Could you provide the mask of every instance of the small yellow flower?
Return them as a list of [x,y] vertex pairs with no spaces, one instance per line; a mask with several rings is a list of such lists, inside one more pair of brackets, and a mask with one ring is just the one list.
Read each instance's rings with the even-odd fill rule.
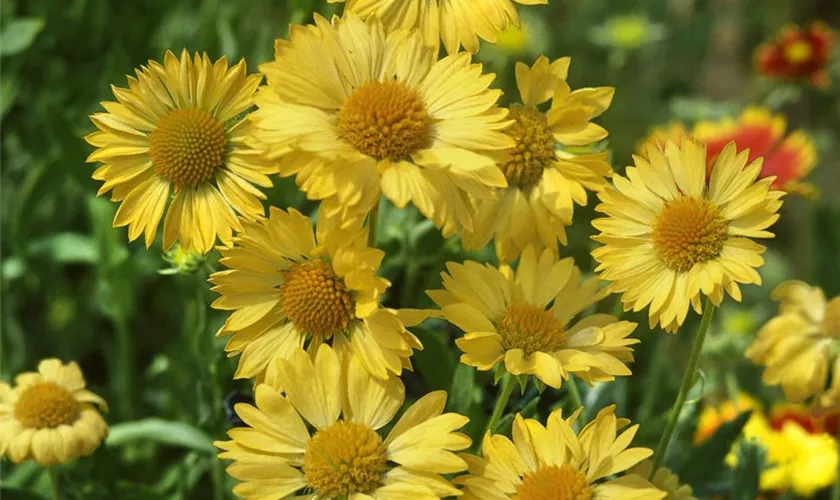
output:
[[[462,500],[550,500],[559,499],[590,500],[622,500],[626,499],[657,500],[666,498],[666,492],[659,490],[644,477],[634,474],[620,474],[653,454],[648,448],[628,448],[638,429],[638,425],[631,426],[619,434],[630,422],[626,419],[616,417],[614,405],[600,411],[595,420],[586,425],[578,436],[572,428],[581,410],[564,420],[561,409],[549,414],[546,427],[534,419],[524,419],[517,413],[512,426],[512,440],[503,435],[486,433],[482,446],[483,457],[464,455],[469,465],[469,474],[455,480],[465,486]],[[614,475],[621,475],[613,479],[605,479]]]
[[113,223],[115,227],[128,226],[129,239],[133,240],[143,234],[147,248],[153,242],[164,214],[163,246],[166,251],[177,241],[186,249],[206,254],[218,239],[227,245],[231,241],[232,231],[240,229],[237,214],[250,218],[265,213],[261,201],[266,196],[254,186],[271,187],[268,175],[276,172],[276,167],[265,161],[259,152],[244,144],[250,125],[242,116],[252,105],[252,96],[261,80],[261,75],[247,75],[245,60],[230,68],[225,57],[212,63],[206,54],[191,57],[184,49],[179,59],[171,52],[166,53],[163,64],[153,61],[137,70],[137,77],[128,77],[129,89],[112,87],[118,102],[102,102],[107,113],[96,113],[90,118],[98,130],[88,135],[86,141],[97,148],[86,161],[103,163],[93,174],[93,179],[104,181],[98,195],[112,191],[111,200],[121,203]]
[[663,150],[651,145],[647,147],[647,159],[635,155],[635,167],[627,167],[625,176],[613,176],[614,185],[597,194],[602,202],[595,210],[608,216],[592,221],[593,226],[601,232],[592,238],[604,245],[591,251],[602,279],[610,281],[610,292],[621,293],[625,311],[638,311],[648,306],[650,327],[660,324],[666,331],[675,332],[684,322],[690,306],[699,314],[702,310],[702,296],[706,295],[714,305],[720,305],[726,292],[736,300],[741,298],[740,284],[761,284],[761,278],[755,269],[763,264],[764,248],[751,239],[774,237],[767,229],[778,219],[784,193],[770,189],[772,178],[757,180],[762,163],[758,160],[747,166],[747,152],[736,154],[735,143],[730,143],[718,157],[707,181],[705,148],[690,139],[680,145],[667,141]]
[[469,421],[466,417],[452,413],[442,413],[446,403],[446,392],[439,391],[428,394],[409,407],[386,436],[380,430],[394,419],[405,398],[404,384],[396,377],[384,380],[371,377],[354,356],[342,361],[331,348],[322,344],[314,358],[299,348],[288,360],[279,359],[277,381],[284,393],[265,383],[256,387],[256,406],[240,403],[234,409],[249,427],[232,429],[228,433],[231,441],[213,443],[223,451],[218,457],[235,461],[227,470],[231,476],[242,481],[232,492],[245,499],[369,499],[386,500],[409,499],[436,499],[459,494],[458,490],[440,475],[457,473],[466,469],[467,463],[452,452],[470,447],[471,439],[456,431]]
[[[678,476],[668,469],[664,467],[660,467],[654,475],[651,481],[654,486],[660,490],[666,492],[665,500],[699,500],[693,494],[693,490],[691,486],[681,484]],[[629,469],[628,473],[637,475],[645,478],[649,477],[651,471],[653,466],[652,461],[646,460]]]
[[360,357],[361,363],[376,377],[385,378],[411,367],[409,359],[415,349],[423,349],[418,339],[405,329],[404,322],[396,310],[380,307],[379,298],[391,283],[375,275],[385,254],[380,250],[367,247],[367,230],[357,227],[341,229],[332,225],[329,219],[320,216],[314,232],[310,219],[293,209],[286,212],[271,206],[269,217],[243,223],[243,230],[236,236],[233,247],[221,249],[220,263],[230,268],[212,275],[213,290],[222,295],[211,305],[217,309],[233,311],[217,335],[232,335],[225,349],[232,355],[241,354],[235,378],[262,378],[268,369],[270,378],[275,365],[273,359],[287,357],[298,348],[305,346],[314,353],[323,342],[330,342],[339,353],[351,352]]
[[[762,381],[768,385],[781,385],[786,398],[798,403],[812,396],[818,396],[824,406],[840,405],[840,324],[840,296],[827,301],[822,290],[800,281],[788,281],[778,286],[770,297],[780,302],[779,313],[761,328],[755,341],[746,351],[746,356],[754,362],[766,366]],[[829,372],[833,372],[833,381],[830,388],[826,388]]]
[[528,47],[530,42],[531,34],[525,22],[521,22],[519,26],[510,25],[505,30],[498,32],[497,43],[498,47],[510,54],[520,54],[525,52]]
[[[497,34],[510,26],[519,26],[520,22],[515,3],[525,5],[547,4],[549,0],[354,0],[347,0],[344,12],[353,12],[363,17],[376,16],[382,19],[388,31],[417,28],[423,33],[425,43],[431,46],[437,47],[441,38],[448,53],[456,53],[462,45],[466,51],[476,53],[479,48],[479,38],[495,44],[497,40]],[[328,0],[329,3],[340,3],[346,0]]]
[[43,466],[65,463],[71,459],[90,455],[98,448],[108,432],[108,427],[95,405],[107,411],[107,405],[103,399],[85,388],[85,381],[78,365],[74,362],[64,365],[57,359],[46,359],[39,363],[38,372],[26,372],[15,377],[14,388],[0,381],[0,455],[16,463],[32,458]]
[[455,342],[462,351],[461,362],[485,371],[502,362],[506,371],[514,375],[533,375],[548,385],[557,388],[573,373],[589,383],[614,380],[614,376],[626,376],[631,374],[625,363],[633,360],[632,346],[640,341],[629,337],[637,325],[603,314],[590,315],[573,324],[573,318],[605,296],[605,291],[599,290],[597,277],[582,282],[580,272],[570,257],[557,261],[552,251],[547,249],[538,257],[532,246],[525,249],[515,273],[470,261],[463,264],[447,263],[447,272],[442,273],[444,290],[428,290],[429,296],[440,306],[444,317],[466,333]]
[[[587,205],[586,189],[598,191],[606,187],[613,172],[605,153],[573,154],[563,148],[588,146],[607,137],[608,131],[590,120],[600,115],[610,106],[615,90],[609,87],[587,88],[571,91],[566,81],[570,58],[561,58],[551,62],[542,56],[530,67],[520,61],[516,66],[516,77],[522,103],[511,106],[509,116],[515,123],[504,131],[516,144],[511,148],[493,153],[496,163],[505,175],[508,187],[497,189],[496,197],[478,201],[474,229],[463,231],[462,241],[466,249],[481,249],[493,238],[499,259],[504,262],[514,261],[526,245],[534,245],[538,251],[545,247],[556,250],[558,240],[563,244],[567,243],[565,227],[572,223],[574,205]],[[550,108],[543,113],[538,107],[550,101]]]

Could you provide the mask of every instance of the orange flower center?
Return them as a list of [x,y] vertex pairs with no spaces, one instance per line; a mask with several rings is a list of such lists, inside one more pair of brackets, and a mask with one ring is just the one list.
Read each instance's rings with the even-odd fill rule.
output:
[[823,329],[829,336],[840,338],[840,295],[827,302],[823,320]]
[[521,484],[517,485],[515,495],[512,500],[592,500],[592,494],[590,486],[583,474],[570,465],[566,464],[561,466],[544,466],[534,472],[526,473]]
[[227,140],[223,125],[207,110],[196,108],[182,108],[175,110],[157,121],[156,128],[149,135],[149,153],[156,171],[165,177],[177,187],[186,185],[195,186],[213,178],[217,168],[223,164]]
[[505,350],[522,349],[527,356],[537,352],[553,352],[565,346],[565,339],[563,323],[554,317],[552,312],[529,304],[515,303],[508,308],[497,325],[497,330],[502,339],[502,344]]
[[78,419],[81,412],[81,405],[75,399],[70,391],[52,382],[41,382],[30,386],[23,390],[15,404],[14,411],[15,419],[28,428],[37,429],[58,427],[62,425],[70,425]]
[[690,270],[695,264],[714,259],[720,254],[727,236],[727,223],[717,208],[704,198],[682,197],[668,201],[656,219],[654,224],[652,237],[654,246],[659,256],[669,268],[678,272]]
[[313,488],[319,498],[337,498],[355,494],[369,494],[381,485],[381,477],[384,472],[387,458],[381,437],[368,426],[357,422],[339,421],[317,432],[310,441],[306,448],[303,460],[303,470],[307,484]]
[[285,280],[280,289],[284,311],[287,316],[299,330],[314,335],[318,335],[325,339],[330,338],[336,331],[345,331],[354,315],[355,301],[342,278],[337,276],[329,263],[315,260],[291,265],[289,270],[285,273]]
[[807,41],[799,40],[786,46],[784,50],[785,59],[792,64],[800,64],[806,62],[811,58],[813,51],[811,46]]
[[525,189],[531,187],[539,182],[545,169],[555,160],[555,140],[547,122],[545,115],[533,107],[515,106],[510,108],[509,117],[515,122],[504,132],[516,141],[516,146],[508,151],[510,158],[501,168],[509,185]]
[[431,121],[424,103],[418,92],[399,81],[374,81],[361,86],[353,92],[340,109],[338,115],[338,124],[342,137],[346,140],[358,151],[378,159],[395,159],[404,158],[411,152],[425,147],[429,140]]

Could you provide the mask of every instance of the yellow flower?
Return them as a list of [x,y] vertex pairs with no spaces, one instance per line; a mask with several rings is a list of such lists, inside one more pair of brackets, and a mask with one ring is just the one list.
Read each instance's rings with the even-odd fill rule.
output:
[[447,263],[448,273],[442,273],[444,290],[433,290],[426,292],[442,309],[443,317],[466,333],[455,342],[462,351],[461,362],[484,371],[489,370],[502,361],[506,371],[514,375],[533,375],[548,385],[557,388],[573,373],[589,383],[614,380],[614,376],[626,376],[632,374],[624,363],[633,359],[631,346],[640,341],[628,337],[637,325],[603,314],[590,315],[569,326],[574,317],[606,295],[598,286],[597,277],[582,282],[580,272],[570,257],[559,261],[550,250],[545,250],[539,258],[531,245],[524,250],[516,273],[509,273],[490,266],[468,261],[463,264]]
[[225,349],[232,355],[241,354],[235,378],[263,377],[267,369],[271,378],[274,358],[285,358],[304,345],[314,353],[323,342],[330,342],[342,354],[348,351],[358,356],[365,367],[377,377],[385,378],[411,367],[409,359],[414,349],[422,349],[420,342],[409,332],[395,310],[379,307],[379,297],[391,283],[375,275],[385,254],[380,250],[366,247],[367,231],[359,227],[344,229],[335,228],[325,218],[319,218],[316,235],[309,219],[292,208],[287,212],[271,206],[269,217],[243,223],[243,229],[234,240],[234,247],[221,249],[220,263],[230,268],[212,275],[213,290],[222,295],[213,302],[213,308],[233,311],[219,332],[219,336],[233,334]]
[[361,366],[356,357],[345,359],[344,368],[336,353],[326,345],[321,345],[314,359],[299,349],[288,360],[278,359],[278,381],[285,394],[264,383],[256,387],[256,406],[240,403],[234,409],[249,427],[231,429],[228,434],[232,441],[214,443],[224,451],[218,457],[236,461],[226,469],[231,476],[242,481],[232,492],[245,499],[343,499],[347,498],[384,500],[440,498],[458,494],[458,490],[440,475],[456,473],[467,468],[465,461],[453,453],[472,445],[468,437],[456,431],[468,422],[468,418],[454,413],[443,413],[447,393],[439,391],[428,394],[412,405],[396,423],[386,438],[379,431],[391,421],[404,401],[404,385],[396,376],[386,380],[374,379]]
[[509,54],[519,54],[524,53],[529,46],[531,38],[531,33],[524,21],[518,26],[510,25],[504,30],[499,32],[497,38],[497,43],[499,47]]
[[734,400],[728,400],[723,402],[718,405],[704,405],[699,417],[694,437],[694,442],[699,443],[712,436],[723,424],[733,420],[740,414],[749,410],[756,410],[760,411],[760,404],[754,399],[743,393],[739,393]]
[[591,251],[603,279],[611,281],[610,290],[622,294],[624,309],[638,311],[648,306],[650,327],[660,324],[667,331],[674,332],[684,323],[690,304],[698,314],[702,312],[702,295],[707,295],[713,304],[720,305],[725,291],[737,301],[742,297],[738,284],[762,283],[755,269],[763,264],[762,254],[766,248],[750,239],[774,237],[767,229],[777,220],[783,192],[770,190],[771,178],[756,181],[761,169],[761,161],[757,160],[745,168],[748,152],[736,153],[734,144],[729,144],[716,159],[709,182],[706,178],[706,150],[692,140],[684,140],[681,147],[668,140],[663,151],[653,146],[647,148],[648,160],[635,156],[635,167],[627,167],[625,176],[614,176],[614,185],[598,194],[602,202],[595,210],[608,215],[593,221],[593,226],[602,232],[592,238],[604,245]]
[[[779,431],[772,428],[763,415],[754,413],[746,425],[743,432],[744,439],[757,441],[766,448],[768,465],[761,474],[760,485],[763,491],[791,491],[800,496],[811,497],[818,491],[834,483],[837,477],[838,461],[838,443],[828,434],[810,434],[794,421],[787,421]],[[732,454],[727,458],[730,465],[734,462]]]
[[[574,204],[585,205],[587,201],[586,189],[598,191],[606,187],[613,172],[605,154],[576,155],[557,149],[570,146],[585,146],[606,138],[607,130],[589,121],[604,112],[611,103],[615,89],[609,87],[585,88],[571,92],[566,80],[570,58],[562,58],[550,63],[546,57],[540,57],[531,68],[521,62],[516,65],[516,77],[523,104],[511,107],[509,116],[515,123],[504,132],[515,142],[514,147],[494,154],[498,166],[504,173],[508,187],[498,191],[496,199],[479,200],[474,231],[465,231],[462,240],[466,249],[481,249],[494,237],[497,254],[505,262],[515,260],[526,245],[533,244],[539,251],[545,246],[556,250],[558,241],[567,244],[565,226],[572,224]],[[551,100],[551,108],[543,113],[537,107]]]
[[[548,0],[357,0],[347,0],[345,12],[352,12],[364,17],[375,15],[383,20],[386,28],[390,31],[408,28],[419,28],[427,45],[437,47],[441,38],[449,54],[457,52],[462,45],[466,51],[476,53],[479,49],[479,38],[495,44],[498,32],[512,25],[518,27],[520,23],[515,4],[530,5],[548,4]],[[346,0],[328,0],[328,3],[341,3]]]
[[480,64],[471,64],[469,54],[459,53],[437,60],[437,50],[423,46],[420,31],[400,31],[385,35],[381,22],[375,17],[366,22],[350,12],[343,18],[330,22],[316,14],[315,26],[292,27],[289,41],[277,40],[275,61],[261,66],[269,84],[255,97],[259,109],[250,116],[256,121],[255,141],[268,149],[269,157],[281,157],[281,176],[296,176],[297,183],[310,199],[324,200],[321,211],[346,221],[362,216],[377,205],[382,193],[401,209],[411,202],[449,236],[462,226],[472,228],[472,200],[492,197],[492,188],[506,186],[505,178],[485,152],[513,147],[513,140],[500,130],[509,125],[506,110],[495,106],[501,91],[488,88],[495,76],[482,74]]
[[85,388],[85,381],[78,365],[74,361],[64,366],[59,359],[46,359],[39,363],[38,372],[25,372],[15,377],[14,388],[0,381],[0,455],[16,463],[32,458],[43,466],[65,463],[71,459],[90,455],[98,448],[108,432],[108,427],[95,405],[107,410],[107,405],[103,399]]
[[[660,490],[666,492],[665,500],[699,500],[693,494],[693,490],[691,486],[681,484],[678,476],[665,467],[660,467],[654,475],[651,481],[654,486]],[[629,469],[628,473],[637,475],[645,478],[649,477],[653,465],[650,460],[646,460]]]
[[653,146],[664,152],[665,144],[669,141],[674,142],[677,146],[682,147],[683,138],[691,136],[683,123],[676,121],[670,121],[667,125],[655,127],[651,129],[648,135],[637,145],[636,154],[648,161],[647,150],[649,145]]
[[[770,298],[780,302],[779,313],[761,328],[755,341],[746,351],[746,356],[754,362],[766,366],[762,381],[768,385],[781,385],[786,398],[798,403],[812,396],[819,396],[824,406],[840,405],[840,358],[837,354],[840,347],[840,296],[827,301],[822,290],[800,281],[787,281],[776,288]],[[826,387],[829,371],[834,373],[831,389]]]
[[653,454],[648,448],[628,448],[639,427],[635,425],[616,435],[630,423],[628,419],[616,418],[614,405],[600,411],[594,421],[587,424],[577,436],[572,426],[579,415],[580,409],[565,420],[560,409],[550,414],[546,427],[534,419],[524,419],[517,413],[512,428],[513,441],[502,435],[486,434],[482,443],[483,458],[466,455],[470,474],[455,480],[465,486],[463,500],[546,500],[550,499],[601,500],[622,500],[627,499],[656,500],[665,498],[666,493],[657,489],[642,476],[629,474],[605,481],[607,476],[620,474]]
[[86,141],[97,148],[86,161],[104,163],[93,173],[93,179],[105,181],[97,194],[112,191],[111,199],[121,203],[114,220],[114,227],[128,226],[129,239],[134,240],[144,233],[147,248],[153,241],[165,209],[163,247],[168,250],[177,240],[186,251],[209,252],[217,238],[226,244],[231,241],[232,231],[240,228],[236,213],[249,217],[264,214],[261,200],[266,197],[255,186],[269,187],[273,184],[266,175],[276,172],[276,167],[267,163],[258,152],[244,144],[250,126],[240,116],[252,106],[252,96],[261,80],[261,75],[247,75],[245,60],[230,69],[225,58],[212,63],[206,54],[191,57],[184,49],[179,60],[172,52],[167,52],[162,65],[153,61],[137,70],[137,78],[128,77],[129,89],[112,87],[118,102],[102,102],[107,113],[95,113],[90,118],[99,130],[88,135]]

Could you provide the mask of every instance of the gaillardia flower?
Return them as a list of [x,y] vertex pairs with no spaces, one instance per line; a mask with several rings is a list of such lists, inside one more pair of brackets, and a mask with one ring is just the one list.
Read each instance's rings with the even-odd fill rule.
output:
[[828,86],[829,82],[828,66],[835,50],[836,40],[836,34],[824,24],[819,22],[814,22],[804,30],[796,26],[788,26],[783,29],[778,39],[761,45],[755,51],[755,65],[758,72],[767,76],[784,80],[805,80],[815,86],[823,88]]
[[275,366],[271,359],[287,357],[304,345],[314,353],[323,342],[330,342],[339,353],[352,352],[360,358],[362,364],[375,376],[385,378],[411,367],[409,359],[414,349],[422,349],[420,342],[409,332],[395,310],[379,307],[379,297],[391,283],[375,275],[385,254],[380,250],[366,247],[367,230],[360,227],[340,229],[319,216],[316,235],[309,219],[293,209],[286,212],[271,206],[269,217],[244,222],[242,231],[234,238],[234,247],[221,249],[220,263],[230,268],[212,275],[213,290],[222,295],[212,303],[213,308],[233,311],[219,332],[219,336],[233,334],[225,349],[232,355],[241,354],[236,378],[261,377]]
[[714,305],[720,305],[725,292],[738,301],[741,297],[739,284],[761,284],[761,278],[755,269],[763,264],[764,247],[755,243],[751,238],[768,238],[774,235],[766,230],[777,220],[783,192],[771,190],[772,178],[757,180],[762,167],[760,159],[747,166],[747,152],[736,153],[734,142],[727,145],[714,163],[709,181],[706,180],[706,152],[704,147],[691,140],[684,140],[681,147],[668,140],[663,151],[654,146],[647,146],[647,159],[634,155],[635,167],[628,167],[624,176],[613,176],[614,185],[598,194],[602,202],[595,209],[608,217],[593,220],[593,226],[601,232],[592,238],[604,245],[591,251],[601,278],[610,281],[610,291],[620,293],[625,310],[638,311],[648,306],[650,327],[660,324],[666,331],[674,332],[684,323],[690,304],[698,314],[702,312],[701,296],[706,294]]
[[658,489],[641,476],[628,473],[612,479],[606,477],[620,474],[653,454],[648,448],[628,448],[638,429],[638,425],[631,426],[619,434],[630,422],[626,419],[616,418],[614,405],[600,411],[594,421],[587,424],[577,436],[573,428],[581,408],[565,420],[560,409],[549,414],[546,427],[534,419],[524,419],[517,413],[512,426],[512,441],[504,435],[486,433],[482,446],[483,457],[464,455],[469,464],[469,474],[455,480],[466,488],[462,500],[546,500],[553,499],[596,500],[621,500],[630,499],[659,500],[665,498],[667,493]]
[[734,141],[738,152],[749,150],[749,162],[763,157],[763,165],[760,177],[775,177],[771,188],[784,190],[789,193],[809,196],[816,194],[816,189],[813,185],[801,181],[812,171],[817,162],[816,148],[809,136],[799,129],[785,136],[786,121],[784,116],[762,107],[749,107],[742,112],[737,121],[727,119],[717,122],[701,121],[694,126],[691,135],[706,145],[709,168],[728,142]]
[[[613,172],[605,153],[576,155],[561,149],[571,146],[586,146],[606,138],[608,131],[589,120],[604,112],[611,103],[615,89],[605,87],[580,89],[572,92],[566,82],[570,58],[562,58],[550,63],[546,57],[540,57],[531,68],[521,62],[516,64],[516,78],[523,104],[511,106],[508,117],[515,123],[504,131],[514,142],[513,147],[492,154],[505,176],[508,186],[497,190],[497,197],[478,201],[474,231],[464,231],[462,241],[466,249],[481,249],[493,238],[499,259],[506,262],[515,260],[526,245],[533,244],[538,251],[545,247],[556,249],[558,239],[563,245],[567,242],[565,226],[572,224],[574,204],[585,205],[587,201],[586,189],[598,191],[608,185],[607,179]],[[551,101],[550,108],[544,112],[537,107]]]
[[108,427],[95,406],[107,410],[107,405],[103,399],[85,388],[85,381],[78,365],[74,361],[64,366],[59,359],[46,359],[39,363],[38,372],[26,372],[16,376],[13,387],[0,381],[0,455],[16,463],[32,458],[42,466],[66,463],[70,459],[91,455],[108,434]]
[[[529,5],[547,4],[549,0],[346,0],[345,10],[366,17],[375,16],[382,19],[387,30],[394,31],[402,29],[419,28],[427,45],[437,48],[441,38],[449,54],[457,53],[462,45],[465,50],[474,53],[479,50],[479,38],[495,44],[499,31],[505,30],[510,25],[519,26],[520,22],[516,4]],[[328,0],[329,3],[341,3],[345,0]]]
[[205,253],[211,249],[217,238],[226,244],[232,240],[232,230],[240,228],[237,213],[248,218],[265,213],[260,200],[266,197],[255,186],[270,187],[272,183],[267,175],[277,171],[259,153],[244,143],[250,126],[241,116],[252,106],[252,97],[261,80],[261,75],[248,75],[244,59],[230,69],[225,58],[212,63],[206,54],[191,57],[184,49],[179,60],[171,51],[166,53],[163,64],[153,61],[137,70],[137,77],[128,77],[129,88],[111,87],[118,102],[102,102],[106,112],[93,114],[90,118],[98,130],[86,136],[86,141],[97,148],[86,161],[103,163],[93,174],[93,179],[104,181],[98,195],[111,191],[111,199],[121,203],[114,220],[114,227],[128,226],[129,239],[134,240],[143,233],[147,248],[153,242],[165,210],[163,245],[168,250],[177,240],[184,249]]
[[382,193],[401,209],[411,202],[449,236],[462,227],[472,228],[472,200],[493,197],[493,188],[506,186],[505,177],[485,152],[513,147],[514,141],[501,130],[510,124],[506,110],[495,106],[501,91],[488,88],[495,76],[482,74],[481,64],[471,64],[469,54],[459,52],[437,61],[437,50],[424,45],[419,30],[401,30],[386,35],[381,21],[374,17],[365,22],[352,12],[330,22],[316,14],[315,26],[291,27],[289,41],[277,40],[274,61],[261,66],[269,84],[255,97],[259,108],[252,116],[256,124],[254,141],[267,149],[270,157],[282,157],[280,175],[295,176],[299,186],[311,199],[324,200],[321,210],[345,221],[361,217],[377,205]]
[[[665,467],[659,467],[650,480],[653,485],[660,490],[666,493],[664,500],[699,500],[693,494],[693,490],[690,485],[681,483],[678,476]],[[649,477],[654,465],[651,460],[644,460],[630,469],[628,473],[637,475],[645,478]]]
[[[840,405],[840,305],[840,296],[827,301],[822,290],[799,281],[788,281],[778,286],[770,297],[780,302],[779,313],[761,328],[755,341],[746,351],[746,356],[753,361],[766,367],[763,376],[764,384],[781,386],[786,398],[798,403],[812,396],[820,397],[825,406]],[[833,372],[832,386],[827,389],[828,373]]]
[[599,286],[597,277],[582,282],[580,272],[569,257],[557,262],[554,252],[547,249],[538,257],[533,247],[527,246],[515,273],[470,261],[463,264],[447,263],[447,272],[442,273],[444,290],[431,290],[426,293],[441,307],[444,318],[466,333],[455,342],[462,351],[461,362],[485,371],[490,370],[498,363],[504,363],[504,370],[513,375],[532,375],[551,387],[558,388],[572,373],[589,383],[614,380],[614,376],[626,376],[632,374],[624,363],[633,360],[632,346],[640,341],[628,337],[637,325],[603,314],[588,316],[571,325],[572,318],[607,295]]
[[256,406],[240,403],[235,408],[238,415],[250,427],[228,430],[231,441],[214,443],[222,449],[219,458],[235,460],[227,469],[231,476],[243,482],[233,488],[233,493],[248,500],[293,498],[301,500],[358,499],[394,500],[403,499],[435,499],[456,495],[460,492],[440,474],[456,473],[466,469],[467,463],[452,452],[470,447],[471,439],[456,431],[468,422],[468,418],[454,413],[443,413],[447,394],[441,390],[426,395],[409,407],[386,436],[379,431],[392,420],[404,401],[404,385],[397,377],[382,380],[371,377],[354,356],[346,359],[343,364],[331,348],[322,344],[314,358],[299,349],[288,360],[278,359],[278,382],[285,394],[265,383],[256,387]]

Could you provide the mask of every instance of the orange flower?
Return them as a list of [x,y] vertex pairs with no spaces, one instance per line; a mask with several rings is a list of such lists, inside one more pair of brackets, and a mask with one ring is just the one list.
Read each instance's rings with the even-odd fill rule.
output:
[[702,410],[699,417],[694,437],[694,442],[699,443],[705,440],[714,434],[721,425],[733,420],[742,413],[749,410],[754,410],[761,411],[759,402],[744,393],[740,393],[732,400],[728,400],[723,402],[718,405],[705,405]]
[[829,81],[827,68],[836,43],[836,36],[827,26],[819,22],[814,22],[807,29],[803,30],[796,26],[788,26],[783,29],[776,40],[762,44],[756,49],[755,56],[756,69],[759,73],[775,78],[789,80],[806,80],[813,85],[822,88],[828,87]]

